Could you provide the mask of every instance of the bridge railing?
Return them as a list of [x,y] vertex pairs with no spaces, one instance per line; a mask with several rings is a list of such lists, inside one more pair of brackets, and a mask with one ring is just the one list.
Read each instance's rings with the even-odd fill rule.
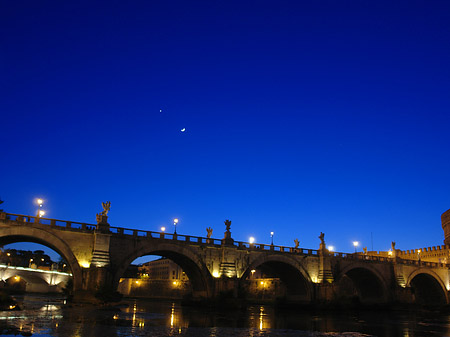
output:
[[350,253],[334,252],[330,252],[330,255],[336,257],[348,259],[358,260],[371,261],[388,262],[392,262],[392,258],[388,257],[379,256],[367,255],[355,253]]
[[404,264],[420,266],[426,267],[443,268],[450,268],[450,264],[446,263],[432,262],[428,261],[404,259],[400,259],[401,263]]
[[[156,239],[174,240],[180,242],[184,242],[192,244],[198,244],[216,246],[222,246],[222,239],[202,237],[180,234],[132,229],[127,228],[110,226],[109,229],[113,235],[126,235],[138,237],[144,237]],[[26,224],[39,224],[52,226],[61,229],[96,231],[98,225],[71,221],[62,220],[33,216],[9,213],[6,213],[8,219],[14,221]],[[272,245],[239,241],[234,241],[233,245],[241,249],[259,250],[285,253],[289,253],[307,255],[319,255],[318,250],[312,249],[288,247],[284,246]]]
[[201,237],[188,235],[163,232],[149,231],[133,229],[124,228],[120,227],[110,227],[110,231],[114,234],[123,235],[129,235],[139,237],[144,237],[157,239],[161,239],[172,240],[189,243],[198,244],[202,244],[221,245],[221,240],[218,239]]
[[330,252],[331,256],[348,259],[369,261],[392,262],[396,261],[397,263],[420,266],[424,267],[441,268],[450,268],[450,264],[437,262],[423,261],[407,259],[404,259],[397,257],[395,261],[393,257],[389,257],[377,256],[360,254],[335,252]]
[[96,229],[96,225],[85,223],[70,221],[61,220],[49,218],[25,215],[18,214],[6,213],[8,219],[17,222],[21,222],[25,224],[39,224],[48,225],[54,227],[62,227],[68,229],[90,230],[93,231]]
[[265,251],[279,252],[299,254],[308,255],[319,255],[318,250],[313,249],[299,248],[289,247],[285,246],[281,246],[268,244],[252,243],[240,241],[234,241],[234,245],[241,249]]
[[[194,244],[202,244],[218,246],[222,246],[222,239],[208,238],[188,235],[163,232],[149,231],[116,227],[110,227],[110,231],[114,234],[121,235],[129,235],[139,237],[144,237],[158,239],[172,240]],[[314,249],[296,248],[290,247],[247,242],[239,241],[234,241],[233,245],[242,249],[259,250],[279,252],[284,252],[308,255],[318,255],[318,251]]]
[[[217,246],[222,246],[222,239],[202,237],[180,234],[132,229],[111,226],[109,231],[113,234],[171,240],[193,244],[197,244]],[[79,222],[62,220],[27,215],[8,213],[3,213],[7,215],[7,219],[25,224],[40,224],[63,229],[89,231],[95,231],[98,225]],[[233,245],[240,249],[257,250],[307,255],[319,255],[319,251],[314,249],[299,248],[257,243],[253,243],[241,241],[234,241]],[[358,260],[389,262],[393,261],[392,257],[387,257],[361,254],[355,253],[329,252],[329,255],[339,258]],[[450,264],[415,260],[403,259],[397,257],[397,260],[404,264],[432,267],[450,268]]]

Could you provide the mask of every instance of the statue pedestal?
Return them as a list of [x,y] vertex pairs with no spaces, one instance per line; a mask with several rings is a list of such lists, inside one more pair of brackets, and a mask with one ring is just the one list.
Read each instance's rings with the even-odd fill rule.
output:
[[97,217],[97,231],[101,232],[102,233],[109,233],[110,231],[110,226],[107,221],[108,217],[105,215],[101,214],[97,214],[96,219]]
[[233,245],[234,243],[234,241],[231,236],[231,232],[230,231],[226,231],[224,234],[224,239],[222,239],[222,245]]

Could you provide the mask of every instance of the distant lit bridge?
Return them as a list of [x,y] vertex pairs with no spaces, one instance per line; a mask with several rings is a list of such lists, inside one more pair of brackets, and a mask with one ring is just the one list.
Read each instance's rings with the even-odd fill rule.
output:
[[24,282],[24,290],[28,292],[37,292],[42,293],[55,292],[59,292],[63,289],[67,282],[72,276],[72,274],[53,270],[43,270],[35,268],[30,268],[0,264],[0,281],[7,283],[10,285],[18,284],[22,279]]
[[277,290],[277,295],[290,302],[305,303],[357,300],[365,304],[398,302],[405,303],[448,304],[449,300],[450,281],[448,264],[404,259],[395,254],[391,257],[329,252],[323,241],[318,250],[233,241],[228,224],[224,239],[217,239],[122,228],[109,226],[106,216],[99,217],[98,224],[90,224],[6,213],[0,213],[0,245],[18,242],[36,242],[52,248],[65,258],[72,272],[75,292],[80,295],[92,293],[100,286],[116,287],[127,268],[136,258],[146,255],[159,255],[173,260],[186,272],[191,284],[193,297],[199,299],[213,299],[219,296],[248,297],[253,270],[263,270],[265,274],[280,280],[281,288]]

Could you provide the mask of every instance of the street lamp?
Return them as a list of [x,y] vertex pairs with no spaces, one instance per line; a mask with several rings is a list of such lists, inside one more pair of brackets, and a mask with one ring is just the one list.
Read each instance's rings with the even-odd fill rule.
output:
[[355,248],[355,254],[357,252],[357,248],[359,244],[359,242],[358,241],[354,241],[353,244],[353,245]]
[[38,207],[37,217],[42,217],[45,213],[46,212],[42,210],[43,204],[43,199],[39,198],[35,201],[37,201]]
[[250,237],[249,239],[249,243],[252,244],[255,242],[255,238],[254,237]]
[[270,232],[271,238],[271,244],[273,247],[273,240],[274,232],[272,232],[274,231]]
[[333,247],[335,246],[329,246],[328,249],[330,252],[333,252],[335,248]]
[[179,221],[176,217],[173,221],[175,227],[174,234],[177,234],[176,229],[177,224]]
[[164,226],[162,227],[161,228],[161,232],[165,232],[166,228]]

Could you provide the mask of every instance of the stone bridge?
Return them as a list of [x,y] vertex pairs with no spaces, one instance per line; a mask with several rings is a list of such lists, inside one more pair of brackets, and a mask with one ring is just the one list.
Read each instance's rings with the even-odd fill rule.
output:
[[19,280],[24,280],[25,291],[30,292],[46,293],[51,292],[61,292],[67,282],[72,276],[72,274],[53,270],[45,270],[0,264],[0,280],[3,282],[12,284],[19,283]]
[[81,298],[101,287],[116,289],[120,279],[133,260],[144,255],[158,255],[174,260],[185,272],[191,282],[193,299],[213,299],[224,296],[240,298],[245,296],[254,271],[263,270],[266,275],[281,280],[284,300],[299,303],[324,303],[336,301],[356,300],[364,304],[402,303],[447,304],[449,300],[450,281],[448,264],[416,260],[402,259],[398,256],[373,256],[360,253],[356,254],[330,252],[322,241],[319,250],[233,241],[228,224],[224,239],[217,239],[113,227],[108,224],[106,216],[100,216],[97,225],[7,213],[1,212],[0,217],[0,245],[18,242],[35,242],[50,247],[66,259],[71,269],[75,294]]

